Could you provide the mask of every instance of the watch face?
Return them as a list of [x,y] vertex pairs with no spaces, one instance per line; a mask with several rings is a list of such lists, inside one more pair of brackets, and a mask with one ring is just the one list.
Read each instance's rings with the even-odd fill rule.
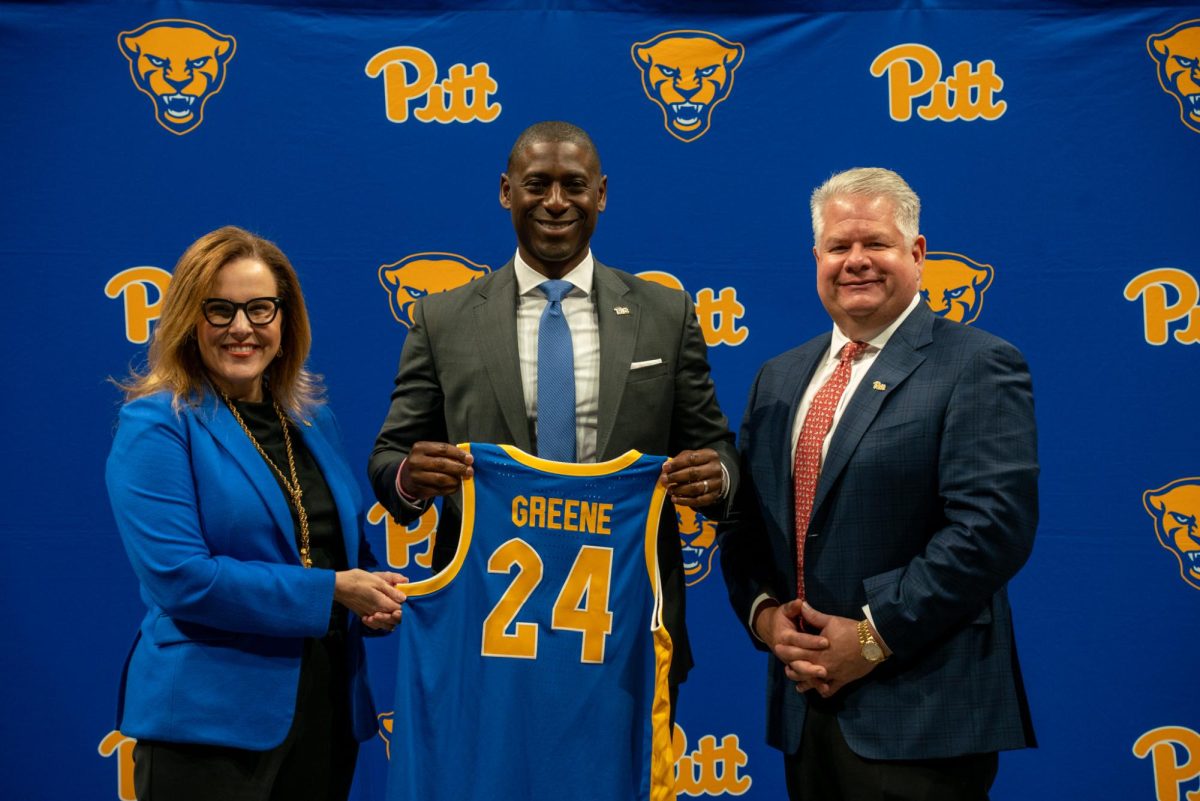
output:
[[868,661],[874,663],[880,662],[884,659],[884,655],[880,646],[874,642],[869,642],[862,645],[861,652],[864,658]]

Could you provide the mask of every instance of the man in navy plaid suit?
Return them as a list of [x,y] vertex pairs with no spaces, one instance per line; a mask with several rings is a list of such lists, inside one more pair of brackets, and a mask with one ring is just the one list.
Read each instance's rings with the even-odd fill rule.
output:
[[742,481],[732,517],[720,529],[722,564],[732,603],[758,649],[770,652],[768,742],[783,751],[791,799],[986,799],[996,773],[999,751],[1036,745],[1016,654],[1006,585],[1030,555],[1037,521],[1036,435],[1030,374],[1018,349],[997,337],[934,315],[922,301],[919,282],[926,242],[919,232],[919,199],[899,174],[870,167],[837,174],[814,192],[811,200],[818,293],[834,324],[834,329],[765,363],[754,382],[740,433]]

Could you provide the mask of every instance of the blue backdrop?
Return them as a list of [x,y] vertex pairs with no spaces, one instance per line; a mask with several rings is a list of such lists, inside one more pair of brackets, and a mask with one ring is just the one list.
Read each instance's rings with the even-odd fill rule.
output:
[[[757,365],[830,325],[815,295],[807,194],[836,169],[888,165],[909,179],[924,201],[923,229],[933,253],[923,281],[931,307],[1010,339],[1026,353],[1034,374],[1041,439],[1043,518],[1033,559],[1012,584],[1017,633],[1041,748],[1003,756],[995,799],[1181,799],[1200,788],[1200,712],[1194,697],[1200,569],[1200,461],[1196,460],[1200,278],[1195,209],[1200,138],[1200,8],[1183,4],[935,2],[696,4],[513,1],[504,3],[428,2],[410,11],[378,3],[5,3],[0,6],[0,257],[8,300],[0,317],[7,374],[0,596],[13,633],[0,656],[0,784],[7,799],[129,799],[129,740],[112,729],[117,679],[142,608],[112,521],[102,479],[120,396],[105,380],[140,362],[169,270],[189,242],[224,223],[239,224],[277,241],[299,269],[314,322],[313,368],[325,375],[353,463],[363,467],[386,408],[411,297],[466,280],[466,266],[500,267],[515,250],[508,214],[497,205],[499,175],[515,134],[537,119],[569,119],[593,133],[609,177],[609,203],[592,244],[601,261],[684,287],[697,301],[722,405],[736,426]],[[680,796],[783,797],[780,759],[763,742],[763,664],[728,609],[706,521],[683,520],[691,573],[689,616],[698,666],[683,692],[677,735]],[[390,530],[378,514],[369,536],[396,566],[417,576],[428,531]],[[382,798],[388,717],[363,749],[355,798]],[[370,645],[378,699],[389,710],[394,654],[387,639]]]

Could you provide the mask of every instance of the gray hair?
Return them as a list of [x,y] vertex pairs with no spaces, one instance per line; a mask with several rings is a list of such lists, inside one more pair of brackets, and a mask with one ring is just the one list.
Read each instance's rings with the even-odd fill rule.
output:
[[906,245],[912,245],[919,233],[920,198],[898,173],[888,169],[872,167],[851,169],[833,175],[813,192],[810,201],[814,242],[819,244],[822,233],[824,206],[835,197],[851,195],[855,196],[886,197],[893,202],[895,225],[905,239]]

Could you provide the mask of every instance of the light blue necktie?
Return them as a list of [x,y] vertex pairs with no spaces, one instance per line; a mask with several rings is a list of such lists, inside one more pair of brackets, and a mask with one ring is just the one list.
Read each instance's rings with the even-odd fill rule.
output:
[[538,345],[537,455],[553,461],[572,462],[576,461],[575,386],[573,348],[570,329],[560,303],[574,285],[564,280],[548,280],[537,286],[549,299],[539,322]]

